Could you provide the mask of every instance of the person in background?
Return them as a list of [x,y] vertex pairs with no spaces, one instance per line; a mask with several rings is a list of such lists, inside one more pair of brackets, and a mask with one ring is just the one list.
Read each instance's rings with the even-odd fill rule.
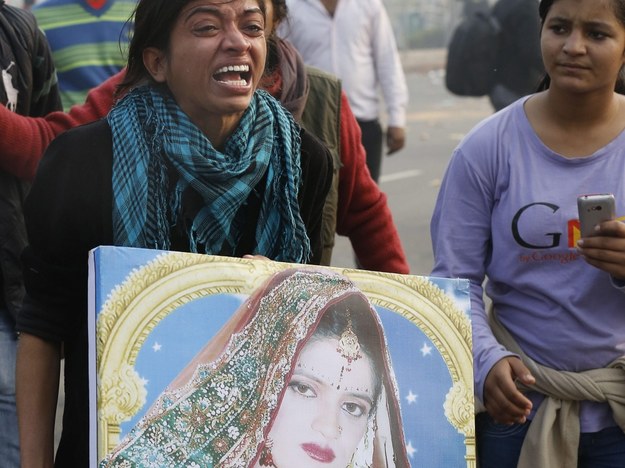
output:
[[462,9],[462,16],[466,17],[480,11],[485,11],[490,7],[489,0],[463,0]]
[[[430,224],[435,261],[433,276],[470,279],[476,395],[487,409],[476,416],[477,461],[481,468],[536,467],[622,467],[625,459],[625,257],[625,97],[617,92],[623,89],[622,73],[625,62],[625,0],[540,0],[542,58],[548,76],[541,91],[521,99],[477,125],[456,148],[446,172]],[[616,200],[617,218],[597,225],[593,236],[580,239],[576,197],[585,193],[612,193]],[[493,305],[487,314],[482,286],[487,277],[485,292]]]
[[[30,186],[29,182],[20,177],[10,166],[3,166],[0,170],[0,429],[0,465],[7,468],[16,468],[20,466],[15,394],[15,364],[17,344],[16,322],[24,294],[24,288],[19,257],[27,241],[23,212],[23,205]],[[0,0],[0,104],[4,111],[30,116],[41,116],[60,109],[61,105],[51,53],[43,33],[39,30],[32,14],[12,6],[6,5],[4,0]]]
[[45,33],[52,50],[59,81],[59,85],[64,108],[68,110],[72,105],[84,102],[87,92],[121,70],[125,65],[126,50],[132,27],[131,16],[136,4],[136,0],[44,0],[31,7],[40,27]]
[[257,89],[264,70],[266,57],[265,2],[257,0],[140,0],[137,6],[126,75],[120,86],[122,97],[104,119],[69,130],[55,139],[45,152],[26,203],[25,215],[29,244],[22,255],[27,293],[18,321],[17,398],[23,467],[52,465],[53,433],[61,348],[65,359],[65,396],[63,431],[55,462],[56,466],[88,466],[87,285],[87,262],[89,250],[101,244],[235,256],[253,254],[288,263],[318,263],[321,256],[321,219],[323,206],[332,177],[332,159],[324,145],[298,126],[275,98]]
[[497,65],[496,75],[497,79],[495,84],[488,96],[493,108],[497,111],[510,104],[520,98],[536,91],[544,73],[544,69],[540,49],[540,19],[538,15],[538,0],[498,0],[492,7],[492,13],[499,21],[501,30],[496,61]]
[[339,79],[314,67],[305,65],[300,54],[289,42],[277,36],[274,32],[289,14],[286,0],[273,0],[266,5],[271,8],[267,27],[270,38],[267,67],[261,86],[282,102],[301,124],[324,142],[334,156],[335,176],[324,210],[324,253],[321,264],[330,265],[335,233],[347,236],[351,241],[360,267],[371,270],[400,273],[408,273],[409,269],[400,239],[393,221],[386,197],[373,180],[367,167],[365,150],[361,143],[361,133]]
[[292,43],[302,56],[306,64],[319,68],[340,78],[351,107],[361,128],[363,145],[367,155],[367,163],[373,180],[379,181],[383,148],[383,132],[380,120],[380,90],[383,96],[387,111],[386,143],[389,155],[404,148],[405,140],[406,109],[408,97],[406,81],[389,18],[381,0],[287,0],[289,11],[288,19],[279,26],[278,34]]
[[[291,45],[273,34],[274,29],[288,14],[285,0],[274,0],[266,3],[268,11],[267,34],[271,36],[266,73],[260,85],[283,103],[288,110],[312,133],[323,140],[333,156],[335,176],[324,209],[322,234],[323,250],[321,264],[330,265],[335,233],[349,237],[360,264],[364,269],[407,274],[410,269],[385,196],[373,180],[367,168],[365,152],[360,140],[360,130],[338,79],[314,67],[304,66],[298,53]],[[72,127],[105,116],[113,105],[115,88],[122,80],[125,72],[122,71],[91,91],[84,105],[73,107],[68,113],[56,112],[43,119],[20,118],[0,111],[0,155],[21,161],[24,175],[33,174],[38,159],[54,136]]]

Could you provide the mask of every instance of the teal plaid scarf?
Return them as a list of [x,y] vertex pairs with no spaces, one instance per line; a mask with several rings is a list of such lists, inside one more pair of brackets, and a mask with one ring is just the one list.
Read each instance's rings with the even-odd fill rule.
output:
[[220,254],[224,245],[236,246],[241,236],[240,229],[245,220],[237,219],[236,214],[259,182],[265,177],[263,194],[255,236],[257,245],[255,253],[280,261],[303,263],[310,257],[310,244],[298,205],[298,192],[301,178],[299,129],[291,116],[274,98],[262,91],[256,92],[238,127],[226,142],[224,152],[217,151],[170,96],[147,85],[132,91],[113,108],[108,117],[113,137],[113,232],[116,245],[168,250],[170,246],[170,231],[181,215],[182,194],[189,186],[202,197],[204,205],[194,218],[189,233],[189,251],[197,252],[200,245],[207,254]]

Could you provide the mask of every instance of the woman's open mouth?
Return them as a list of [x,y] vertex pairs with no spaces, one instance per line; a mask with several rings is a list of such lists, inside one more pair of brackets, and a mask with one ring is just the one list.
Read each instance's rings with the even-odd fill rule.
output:
[[249,84],[251,77],[251,73],[249,70],[249,65],[230,65],[222,67],[213,74],[213,78],[218,82],[232,86],[246,86]]

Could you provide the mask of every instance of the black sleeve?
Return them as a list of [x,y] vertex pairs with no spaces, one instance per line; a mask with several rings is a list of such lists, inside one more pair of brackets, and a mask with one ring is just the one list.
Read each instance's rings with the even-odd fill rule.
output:
[[44,116],[53,111],[62,109],[55,68],[50,48],[44,33],[39,28],[35,18],[31,12],[15,7],[3,5],[0,12],[0,54],[4,60],[11,60],[16,68],[13,73],[13,84],[19,91],[17,113],[30,116]]
[[301,216],[305,224],[310,241],[312,254],[307,263],[314,264],[320,264],[322,252],[322,245],[321,232],[323,207],[331,184],[333,172],[332,156],[324,144],[317,138],[302,128],[300,134],[302,143],[301,148],[302,184],[298,198]]
[[35,48],[33,52],[33,89],[30,116],[44,116],[51,112],[58,110],[62,110],[62,104],[59,92],[56,72],[50,48],[46,38],[43,32],[37,27],[34,40]]
[[75,128],[61,135],[52,142],[41,161],[34,183],[25,204],[25,218],[29,243],[22,256],[24,278],[27,294],[23,308],[18,316],[18,330],[36,335],[46,339],[61,341],[86,323],[88,256],[89,250],[97,246],[112,243],[111,213],[112,199],[111,179],[112,141],[110,128],[104,119],[90,124]]

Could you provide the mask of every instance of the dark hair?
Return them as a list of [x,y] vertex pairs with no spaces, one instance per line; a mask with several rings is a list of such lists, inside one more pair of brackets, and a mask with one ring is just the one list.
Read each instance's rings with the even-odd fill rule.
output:
[[273,15],[273,22],[274,26],[279,24],[288,17],[288,8],[285,0],[267,0],[272,2],[274,12]]
[[279,68],[280,60],[279,47],[277,43],[278,40],[275,35],[271,35],[267,40],[267,58],[266,58],[264,74],[269,75]]
[[275,29],[281,22],[287,18],[288,14],[288,7],[285,0],[266,0],[271,2],[273,6],[273,30],[269,32],[267,40],[267,57],[265,65],[265,74],[271,74],[280,66],[280,55],[278,49],[277,40],[275,33]]
[[[612,0],[613,8],[615,15],[621,24],[625,27],[625,0]],[[539,6],[539,16],[543,25],[547,15],[553,5],[557,0],[541,0]]]
[[[611,0],[614,14],[623,27],[625,28],[625,0]],[[550,9],[557,0],[541,0],[539,4],[539,15],[541,22],[541,32]],[[621,68],[615,87],[615,91],[621,94],[625,94],[625,72],[623,68]],[[538,91],[542,91],[550,87],[550,78],[548,74],[546,74],[538,87]]]
[[[143,53],[146,48],[153,47],[164,51],[168,50],[171,33],[182,9],[193,0],[139,0],[134,11],[134,30],[128,50],[127,70],[123,81],[118,85],[117,95],[146,81],[151,82],[152,78],[143,62]],[[261,9],[265,14],[265,0],[258,0]],[[215,0],[211,3],[229,3],[236,0]]]
[[323,314],[310,340],[326,338],[332,338],[339,339],[350,323],[353,331],[357,338],[360,345],[360,351],[369,358],[372,364],[372,373],[374,380],[372,412],[375,410],[375,404],[380,394],[385,363],[383,355],[382,344],[377,324],[372,315],[369,303],[365,297],[360,295],[351,295],[334,304]]

